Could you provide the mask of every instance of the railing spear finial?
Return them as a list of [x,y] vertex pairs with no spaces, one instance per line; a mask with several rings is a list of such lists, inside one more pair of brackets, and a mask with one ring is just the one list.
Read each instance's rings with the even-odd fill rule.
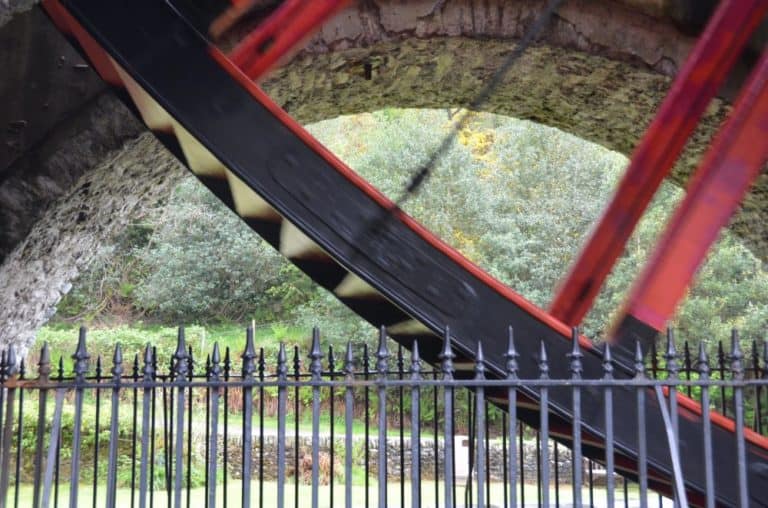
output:
[[49,380],[52,370],[50,350],[48,343],[44,342],[41,350],[40,357],[38,364],[38,375],[41,381],[45,382]]
[[278,379],[283,381],[287,379],[288,368],[287,361],[287,355],[285,345],[281,340],[279,348],[277,362],[277,371]]
[[221,376],[222,371],[221,362],[221,355],[219,346],[218,342],[215,342],[210,360],[209,376],[212,381],[219,381]]
[[674,331],[672,327],[667,327],[667,345],[664,357],[666,361],[666,367],[668,375],[670,379],[677,379],[680,367],[677,360],[678,356],[676,348]]
[[611,346],[609,342],[604,343],[603,356],[602,362],[603,370],[603,379],[609,380],[613,378],[613,374],[614,368],[613,364]]
[[387,343],[387,335],[385,326],[382,325],[379,329],[379,336],[377,354],[376,352],[377,362],[376,367],[378,375],[383,378],[387,377],[388,369],[388,360],[390,355]]
[[642,346],[638,339],[635,343],[635,354],[634,363],[635,377],[641,379],[646,377],[644,358]]
[[113,366],[111,370],[113,377],[113,381],[119,382],[121,378],[124,371],[123,364],[123,356],[122,349],[120,343],[117,343],[114,348],[113,361]]
[[246,343],[244,351],[241,356],[242,360],[242,377],[245,379],[252,379],[256,370],[255,360],[257,356],[256,354],[254,342],[254,331],[252,326],[249,326],[246,331]]
[[451,343],[450,328],[447,324],[444,329],[443,340],[443,345],[441,353],[439,354],[439,358],[441,361],[441,369],[445,379],[452,379],[455,371],[453,360],[455,358],[455,354],[453,353]]
[[571,333],[572,343],[572,349],[568,356],[570,360],[570,369],[573,379],[580,379],[583,371],[582,359],[583,355],[579,342],[579,337],[580,333],[578,327],[572,327]]
[[322,363],[321,363],[323,356],[320,343],[320,333],[319,328],[315,326],[312,333],[312,344],[309,357],[310,359],[310,372],[314,381],[318,381],[321,379],[322,371]]
[[173,356],[173,371],[177,380],[182,382],[187,376],[189,367],[188,358],[188,353],[185,338],[185,330],[183,326],[179,326],[177,338],[177,349]]
[[418,344],[418,340],[415,340],[413,346],[411,357],[411,363],[410,367],[411,375],[412,380],[417,381],[421,379],[421,368],[422,368]]
[[739,333],[737,329],[733,328],[731,335],[731,347],[730,358],[731,370],[734,380],[742,380],[744,377],[743,353],[741,349]]
[[354,359],[352,343],[348,341],[346,345],[346,350],[343,369],[346,376],[349,381],[353,380],[354,376]]
[[485,379],[485,374],[486,370],[484,354],[482,345],[482,341],[478,341],[476,349],[475,368],[475,379]]
[[540,375],[540,379],[547,379],[549,376],[549,369],[548,360],[545,342],[542,339],[540,342],[540,349],[538,363]]
[[148,343],[145,348],[144,357],[143,378],[145,382],[149,382],[153,380],[155,370],[154,368],[153,347]]
[[[74,371],[76,382],[84,382],[86,373],[88,368],[88,361],[90,357],[87,351],[86,342],[86,327],[80,327],[77,347],[72,357],[75,362],[74,365]],[[9,362],[12,366],[13,364],[9,358]],[[11,348],[11,354],[13,351]]]
[[710,373],[709,358],[706,349],[706,345],[704,341],[700,341],[698,349],[698,356],[696,364],[696,368],[699,374],[701,379],[707,379]]
[[507,349],[505,353],[507,377],[509,379],[516,379],[518,376],[518,368],[519,370],[518,360],[519,354],[516,349],[514,338],[514,331],[512,326],[508,326],[508,340]]

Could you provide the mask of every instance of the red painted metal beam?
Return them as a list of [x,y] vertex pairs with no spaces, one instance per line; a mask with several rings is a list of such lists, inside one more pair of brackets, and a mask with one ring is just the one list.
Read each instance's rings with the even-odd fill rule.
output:
[[686,196],[675,212],[652,256],[631,292],[617,330],[626,329],[627,322],[642,323],[660,332],[674,312],[695,274],[703,262],[710,247],[717,239],[721,230],[728,222],[754,181],[759,176],[768,160],[768,54],[767,50],[754,70],[736,103],[732,114],[717,135],[691,182]]
[[725,0],[720,5],[673,84],[658,113],[635,151],[629,166],[610,203],[577,260],[562,284],[550,308],[552,315],[570,325],[578,325],[591,307],[605,279],[623,251],[632,232],[659,186],[672,167],[707,106],[718,90],[748,39],[768,10],[768,0]]
[[348,4],[350,0],[286,0],[271,16],[235,48],[229,57],[249,78],[255,80],[262,76],[288,54],[333,15]]

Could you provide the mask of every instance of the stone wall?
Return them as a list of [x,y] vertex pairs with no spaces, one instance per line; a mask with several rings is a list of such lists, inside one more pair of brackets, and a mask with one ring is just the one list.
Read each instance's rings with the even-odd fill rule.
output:
[[[435,480],[436,457],[441,461],[437,469],[443,480],[444,440],[439,438],[436,455],[434,439],[421,439],[421,479]],[[532,441],[525,441],[523,445],[523,472],[518,471],[518,481],[535,482],[538,475],[536,443]],[[495,439],[490,442],[488,456],[491,481],[504,481],[504,453],[501,439]],[[398,437],[389,436],[387,440],[387,473],[390,480],[399,480],[401,472],[401,444]],[[311,480],[312,458],[312,437],[308,435],[299,435],[299,475],[307,484]],[[273,433],[264,437],[264,479],[276,480],[277,468],[277,437]],[[239,478],[242,470],[242,442],[239,436],[229,436],[227,449],[228,471],[232,477]],[[456,436],[455,458],[457,480],[467,478],[469,461],[468,436]],[[324,435],[319,438],[320,476],[324,484],[330,480],[330,436]],[[562,483],[569,483],[572,474],[571,451],[563,446],[558,446],[557,472]],[[353,440],[353,469],[360,470],[365,468],[365,436],[355,436]],[[345,444],[343,436],[334,439],[334,476],[343,476],[345,460],[344,454]],[[286,438],[286,475],[293,478],[295,470],[295,437],[289,434]],[[376,476],[378,469],[378,438],[374,435],[369,440],[369,475]],[[403,442],[404,476],[407,480],[411,473],[411,443],[407,435]],[[253,436],[252,465],[253,477],[259,477],[259,436]],[[554,446],[550,442],[549,449],[551,479],[555,477],[555,465]],[[204,456],[205,439],[200,438],[195,440],[199,448],[197,455]],[[602,477],[599,473],[593,476],[600,482]],[[220,437],[220,450],[224,439]],[[584,461],[584,472],[588,462]]]
[[22,357],[34,339],[37,329],[49,319],[61,297],[69,291],[72,281],[90,262],[114,233],[122,230],[135,213],[165,197],[184,173],[180,165],[151,134],[146,133],[111,154],[94,169],[78,179],[70,189],[44,212],[32,230],[0,264],[0,345],[2,349],[13,343]]

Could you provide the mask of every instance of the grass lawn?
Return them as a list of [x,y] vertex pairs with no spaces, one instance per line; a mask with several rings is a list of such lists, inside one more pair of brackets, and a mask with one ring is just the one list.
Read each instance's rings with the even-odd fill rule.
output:
[[[116,343],[120,342],[123,350],[125,361],[131,362],[135,353],[141,354],[143,347],[149,343],[158,348],[158,356],[161,361],[167,361],[175,349],[177,338],[177,328],[138,322],[128,326],[124,325],[113,327],[95,327],[88,330],[88,348],[94,360],[97,354],[102,356],[107,365],[111,365],[111,356]],[[223,355],[226,347],[230,347],[233,361],[238,364],[245,344],[245,329],[247,325],[223,324],[202,327],[197,325],[184,327],[187,344],[200,359],[212,351],[214,342],[218,342]],[[78,326],[60,323],[43,327],[38,333],[31,353],[35,361],[44,342],[48,342],[52,357],[56,362],[61,355],[67,364],[77,344]],[[279,344],[282,340],[288,345],[299,344],[303,345],[309,336],[305,329],[277,324],[263,325],[256,325],[254,340],[257,350],[263,346],[269,365],[273,364]]]

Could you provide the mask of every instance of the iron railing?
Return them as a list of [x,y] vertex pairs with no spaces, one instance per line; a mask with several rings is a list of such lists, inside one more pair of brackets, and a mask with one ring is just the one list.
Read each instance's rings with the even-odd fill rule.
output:
[[[487,379],[480,347],[474,365],[454,365],[449,343],[435,369],[422,364],[415,346],[412,352],[388,342],[382,330],[376,352],[348,344],[342,355],[320,347],[319,331],[314,331],[308,357],[294,346],[291,356],[282,343],[274,360],[255,346],[250,328],[242,355],[215,346],[203,361],[196,360],[180,328],[176,351],[162,368],[154,346],[126,360],[118,343],[108,373],[101,357],[90,363],[83,329],[70,367],[61,359],[53,364],[47,346],[42,348],[34,374],[10,352],[0,355],[0,507],[101,506],[112,507],[319,506],[446,506],[646,506],[673,502],[650,491],[642,441],[636,482],[617,476],[611,435],[615,417],[606,418],[605,454],[599,463],[582,457],[579,403],[582,390],[602,390],[609,405],[612,388],[632,384],[640,398],[674,388],[736,420],[734,453],[744,453],[744,421],[759,434],[768,429],[767,343],[754,343],[746,359],[736,334],[729,349],[719,344],[713,366],[702,344],[694,356],[686,343],[678,356],[672,340],[661,360],[654,349],[633,380],[611,379],[610,349],[606,350],[605,375],[600,379],[582,379],[579,355],[570,355],[571,380],[550,379],[546,350],[538,356],[540,378],[524,380],[517,378],[517,356],[511,338],[507,354],[507,379]],[[573,391],[572,449],[551,439],[547,392],[564,386]],[[537,389],[540,398],[536,430],[519,419],[518,399],[524,389]],[[714,506],[713,456],[707,456],[707,505]],[[674,441],[673,412],[665,412],[667,435],[638,437]],[[746,504],[747,474],[743,460],[739,462],[740,504]],[[680,478],[676,478],[677,507],[686,504]],[[671,446],[673,462],[686,461]],[[712,423],[705,417],[703,433]]]

